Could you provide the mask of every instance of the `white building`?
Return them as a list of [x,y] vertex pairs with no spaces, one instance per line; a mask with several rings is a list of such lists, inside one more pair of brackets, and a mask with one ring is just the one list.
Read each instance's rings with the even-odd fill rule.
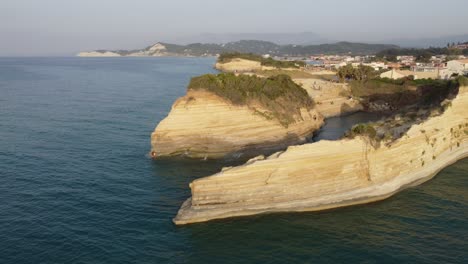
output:
[[451,75],[452,77],[452,72],[446,68],[442,68],[444,69],[440,69],[439,74],[439,78],[442,79],[446,80],[450,79]]
[[466,74],[468,74],[468,59],[463,59],[459,60],[452,60],[448,62],[447,63],[447,67],[448,71],[461,75]]
[[383,62],[372,62],[370,63],[363,63],[363,65],[372,67],[373,68],[377,71],[383,69],[388,69],[388,65],[387,65]]

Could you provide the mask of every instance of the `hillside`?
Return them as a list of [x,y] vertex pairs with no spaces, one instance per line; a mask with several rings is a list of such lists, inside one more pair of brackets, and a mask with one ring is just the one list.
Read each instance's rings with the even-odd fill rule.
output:
[[242,41],[230,42],[223,44],[210,44],[196,43],[185,45],[181,45],[166,43],[157,43],[140,50],[117,50],[113,51],[107,50],[100,50],[84,52],[79,53],[78,56],[95,56],[101,54],[117,54],[121,56],[213,56],[217,54],[237,52],[241,53],[268,54],[276,56],[309,56],[315,54],[345,54],[349,53],[356,54],[373,54],[383,50],[399,48],[398,46],[386,44],[372,44],[345,42],[340,42],[331,44],[311,45],[279,45],[272,42],[255,40],[240,40]]

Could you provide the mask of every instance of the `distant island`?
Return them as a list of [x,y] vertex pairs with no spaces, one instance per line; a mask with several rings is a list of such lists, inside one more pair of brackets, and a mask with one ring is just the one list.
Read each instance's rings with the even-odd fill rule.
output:
[[368,55],[391,49],[399,49],[398,46],[390,44],[373,44],[346,42],[339,42],[331,44],[309,45],[279,45],[272,42],[256,40],[239,40],[241,41],[230,42],[223,44],[210,44],[196,43],[185,45],[180,45],[160,42],[142,49],[130,50],[100,50],[80,52],[76,56],[85,57],[109,57],[132,56],[138,57],[145,56],[215,56],[224,53],[237,52],[241,53],[268,54],[272,56],[280,56],[305,57],[317,54],[345,54]]

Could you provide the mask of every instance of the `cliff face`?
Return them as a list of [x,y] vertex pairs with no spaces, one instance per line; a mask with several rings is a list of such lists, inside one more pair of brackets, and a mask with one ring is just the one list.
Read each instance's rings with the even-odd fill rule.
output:
[[468,157],[468,114],[466,110],[468,103],[468,87],[462,87],[450,106],[442,115],[431,117],[418,125],[414,125],[402,137],[393,142],[381,143],[378,147],[374,147],[368,138],[360,137],[335,141],[325,141],[290,147],[285,151],[274,154],[265,159],[259,158],[238,167],[228,168],[212,176],[195,180],[190,185],[192,196],[182,206],[174,220],[175,224],[183,224],[206,221],[213,219],[256,214],[268,212],[303,211],[311,211],[369,202],[384,199],[409,186],[418,184],[430,179],[443,168],[463,158]]
[[267,118],[261,114],[262,109],[245,106],[237,106],[212,93],[202,90],[189,90],[186,96],[180,98],[174,103],[168,116],[160,122],[151,136],[152,152],[152,157],[177,156],[185,156],[195,158],[211,158],[255,156],[265,152],[283,149],[288,145],[301,143],[323,124],[323,118],[316,110],[301,109],[300,116],[295,116],[295,122],[285,127],[275,120]]
[[350,88],[347,84],[337,83],[311,78],[306,79],[294,79],[295,82],[301,85],[315,101],[317,110],[326,118],[344,115],[364,110],[363,105],[358,100],[354,99],[350,96]]
[[262,66],[260,62],[236,58],[236,59],[231,60],[230,62],[223,63],[217,62],[214,67],[218,70],[225,72],[251,72],[258,71],[262,69]]

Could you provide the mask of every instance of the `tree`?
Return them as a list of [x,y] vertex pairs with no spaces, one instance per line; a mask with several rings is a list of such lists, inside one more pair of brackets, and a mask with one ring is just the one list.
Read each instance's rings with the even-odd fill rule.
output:
[[448,53],[449,55],[453,55],[457,56],[462,54],[462,50],[458,49],[449,49]]
[[355,68],[351,65],[349,64],[347,65],[339,68],[337,73],[337,77],[339,78],[341,82],[343,82],[347,79],[351,79],[360,81],[364,81],[370,79],[371,79],[377,76],[377,73],[372,67],[363,65],[362,64]]
[[349,64],[345,65],[347,66],[343,66],[338,69],[337,76],[340,80],[342,82],[343,82],[347,79],[352,79],[354,74],[354,68]]
[[425,63],[430,62],[430,59],[432,55],[428,52],[424,52],[416,56],[416,60],[417,62],[421,62]]
[[458,56],[453,55],[449,55],[446,57],[446,61],[449,61],[458,59]]
[[355,69],[355,74],[354,78],[361,81],[371,79],[375,77],[376,77],[377,73],[372,67],[363,65],[361,65],[363,64],[359,65],[357,69]]
[[388,55],[385,57],[387,61],[392,62],[397,62],[398,60],[397,61],[397,56],[395,55]]

